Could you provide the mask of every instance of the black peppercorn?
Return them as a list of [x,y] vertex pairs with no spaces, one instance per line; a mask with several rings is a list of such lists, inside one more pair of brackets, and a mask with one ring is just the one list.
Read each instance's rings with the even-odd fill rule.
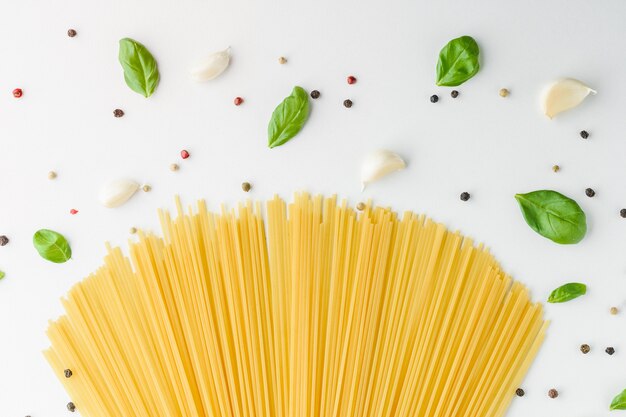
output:
[[116,109],[113,111],[114,117],[119,118],[124,116],[124,111],[120,109]]
[[558,397],[558,395],[559,395],[557,390],[553,388],[548,391],[548,396],[553,399]]
[[589,137],[589,133],[587,131],[583,130],[580,133],[581,138],[586,139]]
[[590,352],[590,346],[587,344],[582,344],[580,347],[581,352],[584,354],[586,354]]
[[76,30],[72,29],[69,29],[67,33],[68,36],[71,37],[75,37],[77,34]]
[[594,197],[596,193],[595,192],[592,188],[587,188],[585,191],[586,196],[590,197]]
[[523,397],[525,395],[525,391],[521,388],[517,388],[515,392],[518,397]]
[[3,235],[1,236],[0,237],[0,246],[4,246],[8,244],[9,242],[9,240],[7,236]]
[[613,355],[615,353],[615,349],[612,347],[607,347],[605,350],[605,352],[609,355]]
[[453,98],[457,98],[459,94],[460,93],[456,90],[452,90],[451,93],[451,97]]
[[64,371],[64,375],[66,378],[70,378],[72,375],[73,374],[71,370],[69,369],[65,369]]
[[320,93],[318,90],[313,90],[312,92],[311,90],[310,96],[314,99],[315,99],[319,98],[321,94]]
[[470,198],[470,194],[467,192],[462,192],[460,195],[460,200],[464,201],[468,201]]
[[67,409],[71,412],[75,412],[76,408],[75,404],[73,402],[69,402],[68,404],[67,402]]
[[344,107],[349,108],[351,108],[353,104],[353,102],[349,99],[345,99],[343,103]]
[[622,218],[626,218],[626,208],[624,208],[620,210],[620,215]]
[[431,103],[437,103],[439,99],[440,98],[436,95],[432,95],[430,98]]

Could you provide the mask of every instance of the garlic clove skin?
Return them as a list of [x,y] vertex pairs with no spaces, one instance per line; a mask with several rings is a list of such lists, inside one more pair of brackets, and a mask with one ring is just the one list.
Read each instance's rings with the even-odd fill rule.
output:
[[563,79],[553,83],[547,87],[544,93],[542,101],[542,106],[544,114],[551,119],[560,113],[575,107],[579,105],[589,94],[596,94],[596,91],[580,81],[573,79]]
[[99,200],[105,207],[112,208],[117,207],[123,204],[127,201],[138,191],[140,184],[134,181],[126,179],[119,179],[110,182],[100,189]]
[[230,47],[222,51],[216,52],[199,61],[196,65],[191,68],[190,72],[190,76],[194,81],[201,82],[211,80],[216,78],[225,71],[225,69],[229,66],[230,60],[230,52],[231,48]]
[[362,163],[361,174],[362,190],[365,190],[366,185],[383,177],[395,171],[401,170],[406,167],[405,161],[397,154],[388,150],[378,150],[367,154]]

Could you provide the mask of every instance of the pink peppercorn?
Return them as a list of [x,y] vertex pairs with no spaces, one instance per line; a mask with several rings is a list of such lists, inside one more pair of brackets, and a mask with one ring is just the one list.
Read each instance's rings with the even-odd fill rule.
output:
[[180,155],[181,153],[181,158],[184,159],[190,158],[189,157],[190,155],[188,151],[186,150],[181,150]]
[[15,88],[12,93],[15,98],[18,98],[22,97],[23,93],[23,90],[20,88]]
[[74,209],[71,209],[70,212],[71,215],[74,215],[78,213],[78,210]]
[[355,77],[351,75],[347,77],[347,83],[351,85],[356,83],[357,81],[356,77]]
[[244,101],[243,98],[239,97],[236,97],[234,100],[234,104],[237,106],[241,105],[243,102]]

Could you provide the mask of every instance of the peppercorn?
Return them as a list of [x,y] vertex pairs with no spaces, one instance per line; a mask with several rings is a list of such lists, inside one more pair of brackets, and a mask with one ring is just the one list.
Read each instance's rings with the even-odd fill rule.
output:
[[503,88],[499,90],[499,95],[502,97],[507,97],[509,94],[509,90],[505,88]]
[[150,187],[152,186],[145,184],[147,185],[143,185],[142,190],[145,192],[150,192],[152,188]]
[[515,392],[518,397],[523,397],[525,395],[525,391],[521,388],[517,388]]
[[23,93],[23,90],[20,88],[15,88],[12,93],[15,98],[18,98],[22,97]]
[[75,37],[77,34],[76,30],[72,29],[70,29],[67,31],[67,35],[70,37]]
[[587,131],[583,130],[579,132],[581,133],[580,134],[581,138],[586,139],[589,137],[589,133]]
[[619,311],[617,307],[611,307],[610,309],[610,313],[611,315],[615,315],[618,314]]
[[7,236],[3,235],[1,236],[0,237],[0,246],[6,246],[9,242],[9,238]]
[[451,97],[453,98],[457,98],[459,94],[460,93],[456,90],[452,90],[451,93]]
[[361,202],[359,202],[356,206],[357,210],[362,211],[364,210],[366,206],[365,203]]
[[243,98],[239,97],[236,97],[234,100],[234,104],[237,106],[241,105],[244,101]]
[[626,208],[624,208],[620,210],[620,215],[622,218],[626,218]]
[[170,170],[173,171],[177,171],[179,170],[179,166],[176,164],[171,164],[169,167]]
[[70,212],[71,215],[74,215],[78,213],[78,210],[74,209],[71,209]]
[[463,201],[468,201],[470,198],[470,194],[467,192],[462,192],[460,195],[460,199]]
[[279,57],[279,61],[278,59],[279,64],[285,64],[287,63],[287,59],[284,57],[283,56]]
[[71,370],[69,369],[65,369],[64,372],[64,374],[66,378],[70,378],[72,375],[73,374]]
[[321,94],[320,93],[318,90],[313,90],[312,92],[311,90],[310,96],[314,99],[315,99],[319,98]]
[[190,158],[189,157],[190,155],[188,151],[186,150],[181,150],[180,155],[181,153],[181,158],[184,159]]
[[585,191],[586,196],[590,197],[590,198],[595,196],[596,193],[595,192],[592,188],[587,188]]
[[430,95],[430,102],[433,103],[437,103],[439,99],[440,98],[436,95],[432,95],[431,97]]
[[347,77],[347,83],[351,85],[356,83],[357,81],[356,77],[355,77],[351,75]]
[[75,412],[76,408],[74,403],[73,402],[69,402],[68,404],[67,402],[67,409],[71,412]]
[[548,396],[553,399],[558,397],[559,394],[557,390],[553,388],[548,391]]
[[345,99],[343,103],[344,107],[349,108],[351,108],[353,104],[353,102],[349,99]]
[[587,344],[582,344],[580,347],[581,352],[584,354],[586,354],[590,352],[590,346]]
[[114,117],[119,118],[123,117],[125,113],[124,112],[124,111],[120,109],[116,109],[113,111]]
[[247,182],[243,182],[241,185],[242,190],[245,192],[249,192],[251,189],[251,184]]
[[56,172],[52,171],[49,172],[47,177],[51,180],[56,178],[57,176]]
[[615,349],[612,347],[607,347],[605,350],[605,352],[609,355],[613,355],[615,353]]
[[131,227],[129,230],[130,233],[133,234],[137,233],[137,229],[135,227]]
[[560,166],[558,165],[553,165],[552,169],[555,173],[559,171],[560,170]]

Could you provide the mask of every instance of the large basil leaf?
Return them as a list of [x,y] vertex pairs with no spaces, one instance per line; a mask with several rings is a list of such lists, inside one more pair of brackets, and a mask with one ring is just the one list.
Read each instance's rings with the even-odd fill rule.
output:
[[548,299],[548,303],[560,303],[572,300],[586,294],[586,285],[581,283],[567,283],[553,290]]
[[436,70],[437,74],[437,79],[436,84],[440,86],[458,86],[473,77],[478,71],[480,67],[479,62],[479,47],[475,40],[469,36],[463,36],[452,40],[445,45],[440,52]]
[[134,91],[148,97],[152,95],[156,88],[159,82],[159,74],[156,61],[150,52],[141,43],[129,38],[124,38],[119,41],[119,61],[123,67],[126,84]]
[[296,135],[304,125],[309,115],[309,101],[307,93],[302,87],[295,86],[290,96],[286,97],[276,108],[273,113],[268,126],[268,145],[270,149],[284,144]]
[[610,410],[626,410],[626,389],[620,393],[616,396],[615,396],[610,405]]
[[527,224],[534,230],[541,235],[559,244],[572,244],[577,243],[582,240],[586,233],[587,227],[585,214],[579,205],[573,200],[555,191],[547,190],[539,190],[524,194],[516,194],[515,197],[519,204]]
[[70,246],[65,237],[54,231],[46,229],[41,229],[34,234],[33,239],[33,243],[40,256],[47,260],[56,263],[63,263],[70,259],[72,254]]

